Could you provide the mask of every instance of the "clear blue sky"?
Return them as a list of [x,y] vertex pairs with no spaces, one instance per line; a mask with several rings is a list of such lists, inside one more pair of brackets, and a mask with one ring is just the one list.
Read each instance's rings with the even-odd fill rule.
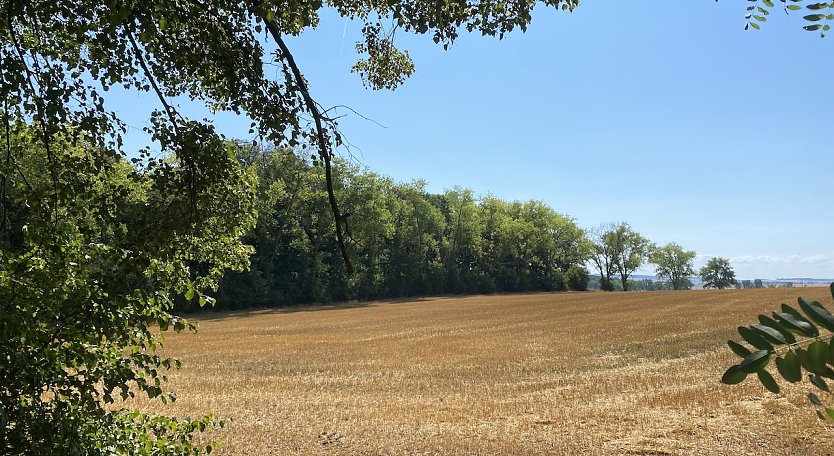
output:
[[[289,42],[314,96],[325,106],[348,105],[386,128],[352,115],[342,120],[341,128],[355,148],[350,151],[367,168],[401,181],[424,178],[435,193],[459,185],[510,200],[540,199],[586,228],[610,221],[625,221],[656,243],[676,242],[699,253],[698,267],[710,256],[729,256],[739,278],[813,277],[834,279],[834,142],[830,137],[834,121],[834,35],[822,40],[817,33],[802,31],[800,14],[785,15],[777,6],[761,31],[743,31],[745,2],[679,1],[608,2],[588,0],[570,15],[537,6],[527,33],[514,33],[502,40],[464,34],[448,52],[433,43],[430,36],[398,35],[398,46],[409,50],[418,71],[396,92],[366,90],[350,68],[355,60],[354,44],[360,37],[360,25],[332,15],[324,15],[319,28]],[[109,106],[123,113],[134,127],[140,127],[154,100],[119,93]],[[231,137],[247,138],[248,122],[229,116],[217,116],[217,127]],[[133,134],[128,145],[146,140]],[[185,109],[204,116],[186,102]]]

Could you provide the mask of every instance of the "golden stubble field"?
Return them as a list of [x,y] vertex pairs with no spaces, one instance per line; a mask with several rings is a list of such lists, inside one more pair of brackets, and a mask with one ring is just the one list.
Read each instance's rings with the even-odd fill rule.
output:
[[569,293],[435,298],[396,302],[377,302],[352,306],[210,314],[192,318],[200,323],[199,334],[167,336],[165,352],[183,359],[183,370],[173,373],[169,385],[179,396],[173,407],[142,401],[130,405],[165,414],[196,415],[208,412],[234,420],[212,436],[223,441],[223,454],[238,455],[562,454],[721,455],[756,454],[794,455],[834,453],[834,427],[818,421],[803,395],[806,386],[792,387],[778,396],[768,393],[752,377],[735,388],[719,384],[719,377],[735,358],[724,343],[739,323],[754,324],[756,315],[802,295],[832,306],[828,288],[820,288],[630,293]]

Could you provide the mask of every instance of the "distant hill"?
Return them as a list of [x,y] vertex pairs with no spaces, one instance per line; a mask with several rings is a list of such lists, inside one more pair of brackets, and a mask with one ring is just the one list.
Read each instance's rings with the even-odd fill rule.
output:
[[[765,284],[786,283],[816,285],[834,283],[834,279],[792,277],[794,278],[759,279]],[[654,281],[660,280],[654,275],[646,275],[636,274],[630,276],[630,279],[635,280],[642,280],[646,279]],[[694,285],[702,284],[702,280],[697,276],[688,277]],[[739,278],[738,281],[747,280],[755,280]],[[619,275],[614,275],[613,278],[619,279]],[[599,277],[598,273],[592,275]]]
[[[652,275],[647,275],[636,274],[628,277],[632,280],[642,280],[646,279],[654,281],[661,280],[656,277],[658,276]],[[699,276],[692,276],[688,278],[694,283],[692,284],[698,284],[703,283]],[[615,274],[612,278],[619,279],[619,275]],[[595,276],[600,277],[596,273]]]
[[809,284],[829,284],[834,282],[834,279],[829,279],[807,278],[778,278],[774,281],[781,282],[791,282],[796,284],[800,283]]

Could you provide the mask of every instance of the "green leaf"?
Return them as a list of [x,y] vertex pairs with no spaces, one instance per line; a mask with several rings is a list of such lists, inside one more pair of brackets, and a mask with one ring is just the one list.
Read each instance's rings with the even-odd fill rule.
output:
[[817,406],[821,406],[822,402],[819,398],[815,393],[809,393],[808,392],[807,397],[812,404]]
[[765,370],[761,370],[757,372],[758,378],[764,387],[769,391],[777,395],[780,392],[780,388],[775,380],[771,374]]
[[788,305],[784,303],[780,305],[780,307],[781,311],[792,315],[797,319],[801,321],[808,321],[805,318],[800,312],[789,305]]
[[120,21],[125,21],[130,15],[130,10],[126,5],[122,5],[124,6],[121,6],[118,12],[118,16]]
[[834,420],[834,409],[829,408],[825,408],[825,412],[828,418]]
[[732,385],[737,384],[743,381],[748,375],[745,371],[741,370],[739,365],[734,365],[727,370],[722,377],[721,382],[728,385]]
[[826,378],[834,380],[834,371],[830,367],[826,366],[822,371],[817,374],[819,375]]
[[757,317],[762,325],[770,327],[780,332],[788,343],[791,344],[796,342],[794,335],[781,326],[778,322],[769,317],[761,314]]
[[811,374],[809,377],[811,383],[818,388],[824,391],[828,392],[829,388],[827,384],[823,378],[815,374]]
[[796,10],[800,10],[801,8],[801,6],[795,4],[791,4],[786,6],[787,9],[795,11]]
[[773,315],[783,327],[789,331],[808,337],[815,337],[819,335],[817,328],[809,322],[801,320],[791,313],[781,312],[773,312]]
[[770,7],[774,7],[774,5],[772,1],[770,0],[762,0],[762,1],[766,6]]
[[808,346],[807,350],[808,356],[808,364],[809,362],[808,370],[815,373],[821,373],[825,371],[828,357],[829,346],[827,343],[820,341],[816,341]]
[[761,27],[755,22],[748,22],[748,25],[758,30]]
[[778,356],[775,361],[778,371],[783,378],[789,382],[794,383],[800,382],[802,378],[801,371],[801,364],[799,358],[795,352],[791,351],[784,356],[784,358]]
[[751,329],[746,327],[740,326],[737,330],[743,339],[750,344],[756,348],[760,350],[773,350],[773,346],[759,334]]
[[816,301],[809,302],[799,296],[798,300],[799,306],[812,321],[829,331],[834,332],[834,317],[826,308]]
[[819,24],[812,24],[814,25],[803,26],[803,30],[804,29],[808,31],[813,31],[817,30],[821,28],[821,25]]
[[751,354],[751,351],[745,347],[735,341],[729,340],[727,343],[731,350],[737,355],[743,358]]
[[774,329],[767,326],[761,325],[752,325],[751,328],[759,333],[772,343],[777,344],[786,344],[788,343],[784,336],[778,331]]
[[834,365],[834,338],[830,341],[829,345],[827,361],[828,363]]
[[759,350],[744,358],[738,367],[748,373],[758,372],[766,367],[770,358],[770,352],[767,350]]
[[812,15],[807,15],[802,18],[806,20],[814,22],[819,21],[825,18],[825,15],[821,14],[810,14]]
[[806,349],[796,348],[795,352],[799,359],[802,367],[803,367],[810,372],[813,372],[814,364],[810,361],[808,353]]

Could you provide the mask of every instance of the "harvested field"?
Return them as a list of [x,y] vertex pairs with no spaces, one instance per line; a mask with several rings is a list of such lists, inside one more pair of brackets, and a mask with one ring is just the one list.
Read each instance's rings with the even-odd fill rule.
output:
[[739,324],[753,324],[757,314],[775,309],[781,302],[794,302],[799,294],[832,305],[827,288],[611,293],[596,292],[438,298],[332,307],[211,314],[194,317],[201,327],[199,334],[167,336],[166,352],[183,359],[183,370],[172,374],[169,385],[179,396],[173,407],[139,400],[138,407],[168,414],[195,415],[210,412],[234,421],[213,436],[223,441],[223,454],[244,455],[330,454],[334,455],[419,454],[542,454],[717,455],[760,454],[789,455],[834,453],[834,428],[818,420],[803,394],[808,386],[794,384],[779,396],[768,393],[752,378],[735,387],[721,385],[718,378],[736,358],[724,345]]

